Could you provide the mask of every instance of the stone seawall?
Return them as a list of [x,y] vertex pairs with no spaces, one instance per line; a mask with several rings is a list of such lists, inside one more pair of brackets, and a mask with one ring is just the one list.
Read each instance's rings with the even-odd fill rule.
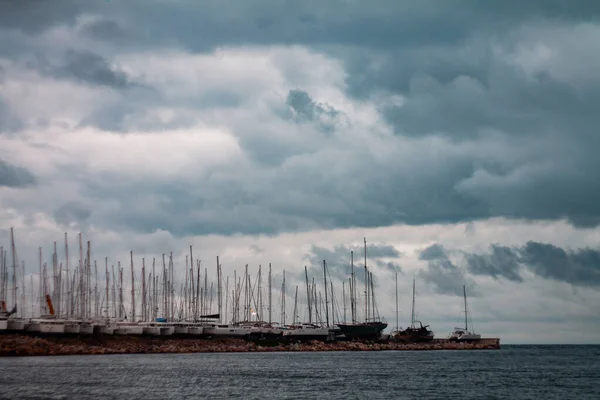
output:
[[227,339],[213,340],[207,339],[135,337],[131,336],[81,337],[39,337],[23,335],[0,335],[0,356],[79,355],[108,354],[178,353],[229,352],[286,352],[309,351],[373,351],[396,350],[458,350],[499,349],[499,339],[487,339],[474,343],[455,343],[437,340],[431,343],[413,344],[404,344],[392,342],[382,343],[337,342],[333,343],[314,342],[281,344],[270,346],[263,346],[259,344],[241,339]]

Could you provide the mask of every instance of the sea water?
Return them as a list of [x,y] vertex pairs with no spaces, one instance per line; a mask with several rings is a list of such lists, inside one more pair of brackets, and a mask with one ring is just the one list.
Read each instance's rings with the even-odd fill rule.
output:
[[0,399],[84,399],[91,398],[114,399],[185,399],[189,398],[236,399],[511,399],[600,399],[600,346],[504,346],[499,350],[453,351],[323,352],[287,353],[232,353],[72,356],[0,358]]

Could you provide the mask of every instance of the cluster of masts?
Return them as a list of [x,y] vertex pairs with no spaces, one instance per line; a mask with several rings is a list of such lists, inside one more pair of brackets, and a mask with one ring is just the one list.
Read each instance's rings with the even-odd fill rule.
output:
[[[354,323],[358,322],[359,292],[354,271],[354,258],[351,252],[352,273],[348,281],[342,281],[343,308],[336,297],[325,259],[323,263],[324,293],[319,290],[314,278],[310,281],[307,266],[304,274],[306,289],[307,322],[300,323],[298,300],[299,287],[295,287],[293,310],[290,321],[286,303],[287,296],[286,274],[283,270],[278,314],[279,320],[275,321],[272,292],[273,277],[270,263],[268,270],[268,285],[267,300],[264,297],[262,265],[253,280],[246,266],[240,277],[235,270],[231,283],[229,276],[224,277],[218,255],[216,259],[216,284],[209,279],[208,268],[204,267],[201,260],[194,257],[192,246],[185,258],[185,279],[177,283],[173,253],[163,254],[158,260],[142,258],[140,263],[135,266],[133,250],[129,255],[129,269],[120,263],[110,265],[107,256],[100,265],[92,257],[91,241],[84,242],[81,232],[78,237],[78,259],[75,265],[70,264],[68,236],[64,233],[64,259],[60,262],[57,242],[53,242],[53,250],[50,263],[44,261],[43,249],[39,247],[39,274],[25,274],[25,263],[18,264],[13,228],[10,228],[10,261],[8,255],[9,251],[0,247],[0,320],[11,322],[13,327],[37,323],[49,323],[53,321],[73,322],[103,326],[178,323],[226,327],[262,324],[268,326],[299,326],[303,325],[333,329],[337,323],[345,323],[347,319],[346,299],[350,300],[350,320]],[[379,319],[374,292],[373,275],[366,267],[366,242],[365,238],[364,313],[365,322]]]

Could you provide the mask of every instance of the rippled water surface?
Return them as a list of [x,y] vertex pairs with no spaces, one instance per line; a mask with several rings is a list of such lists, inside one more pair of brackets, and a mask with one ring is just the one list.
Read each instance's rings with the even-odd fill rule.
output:
[[63,398],[144,399],[224,398],[271,399],[416,399],[600,399],[600,346],[505,346],[500,350],[489,351],[353,352],[298,353],[253,353],[81,356],[14,358],[0,358],[0,398],[21,399]]

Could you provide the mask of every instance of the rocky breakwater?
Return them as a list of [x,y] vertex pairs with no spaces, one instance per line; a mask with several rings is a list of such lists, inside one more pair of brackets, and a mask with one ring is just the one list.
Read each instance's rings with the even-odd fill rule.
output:
[[465,343],[438,342],[434,343],[412,344],[406,344],[390,342],[384,343],[339,342],[333,343],[314,342],[280,344],[272,346],[265,346],[240,339],[209,340],[205,339],[133,337],[119,337],[115,336],[105,337],[39,337],[23,335],[0,335],[0,356],[79,355],[110,354],[176,353],[231,352],[288,352],[311,351],[375,351],[398,350],[460,350],[493,349],[499,348],[499,342]]

